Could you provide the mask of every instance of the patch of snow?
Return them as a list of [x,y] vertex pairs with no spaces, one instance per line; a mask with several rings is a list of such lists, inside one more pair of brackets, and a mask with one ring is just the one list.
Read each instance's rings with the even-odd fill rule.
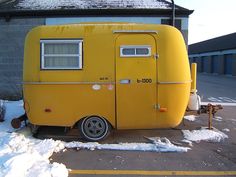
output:
[[186,130],[182,130],[185,139],[186,139],[190,141],[199,142],[203,140],[204,141],[215,142],[219,142],[225,139],[226,138],[228,138],[228,136],[222,132],[216,129],[210,130],[204,127],[199,130],[192,130],[194,131]]
[[0,176],[15,177],[17,172],[17,177],[32,177],[36,176],[51,177],[64,177],[68,176],[68,171],[65,166],[65,165],[57,163],[50,163],[49,158],[53,152],[58,152],[64,148],[64,143],[60,141],[55,141],[51,139],[43,140],[34,139],[31,134],[28,128],[24,128],[15,132],[11,132],[15,130],[12,128],[10,123],[12,118],[15,118],[23,114],[24,114],[23,105],[23,101],[5,101],[6,108],[6,112],[5,121],[0,123]]
[[184,139],[185,140],[180,140],[185,143],[186,143],[190,146],[192,147],[193,146],[192,141],[191,141]]
[[225,132],[230,132],[230,129],[226,128],[225,128],[221,130]]
[[32,9],[38,10],[39,9],[91,9],[121,9],[125,8],[129,9],[136,8],[149,8],[154,9],[152,8],[163,9],[171,9],[170,4],[162,1],[154,0],[39,0],[23,0],[18,3],[17,8]]
[[232,103],[222,102],[201,102],[201,105],[208,105],[209,103],[213,105],[219,105],[219,104],[223,106],[236,106],[236,103]]
[[189,121],[195,121],[195,120],[197,116],[193,115],[186,115],[188,116],[184,116],[184,120],[185,119]]
[[219,99],[214,97],[209,97],[208,100],[215,102],[221,102],[223,101]]
[[220,97],[214,98],[216,97],[211,97],[207,99],[214,102],[225,102],[232,103],[236,103],[236,100],[228,97]]
[[173,144],[166,138],[154,137],[150,137],[152,138],[148,138],[153,142],[151,143],[129,143],[109,144],[100,144],[96,142],[90,142],[86,143],[78,142],[71,142],[66,144],[65,147],[68,148],[76,148],[93,150],[97,149],[102,150],[100,149],[107,150],[117,150],[136,151],[143,151],[162,152],[186,152],[191,148],[185,147],[177,146]]
[[65,166],[65,165],[53,162],[52,165],[48,159],[52,154],[53,152],[57,152],[62,149],[64,149],[64,144],[61,142],[48,139],[49,140],[42,140],[44,141],[28,138],[27,139],[24,135],[16,133],[7,133],[3,136],[1,136],[0,147],[1,147],[0,152],[0,162],[2,165],[0,168],[0,176],[16,177],[16,171],[18,177],[30,177],[37,176],[52,177],[50,176],[57,177],[64,177],[68,176],[68,171]]
[[212,118],[215,120],[220,122],[224,119],[223,118],[219,116],[216,116]]

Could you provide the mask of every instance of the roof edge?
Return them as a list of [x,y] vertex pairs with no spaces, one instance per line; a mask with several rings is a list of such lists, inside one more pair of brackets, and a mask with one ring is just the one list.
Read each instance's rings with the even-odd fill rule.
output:
[[[100,16],[104,16],[108,15],[113,16],[123,16],[121,15],[130,16],[138,16],[159,15],[171,15],[172,11],[172,9],[66,9],[60,10],[62,9],[48,10],[22,10],[18,9],[20,10],[0,10],[0,17],[40,17],[71,16],[95,16],[93,15]],[[176,16],[187,17],[194,12],[193,11],[193,10],[184,9],[182,10],[176,10]]]
[[236,47],[236,32],[232,32],[234,33],[231,33],[216,37],[202,41],[195,43],[191,44],[188,46],[188,50],[189,54],[199,54],[203,53],[219,51],[235,49]]

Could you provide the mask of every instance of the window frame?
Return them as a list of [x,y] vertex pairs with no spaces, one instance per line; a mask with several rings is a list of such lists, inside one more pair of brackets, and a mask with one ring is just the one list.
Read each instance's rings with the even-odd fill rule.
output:
[[[124,58],[126,57],[130,58],[141,57],[150,57],[151,55],[151,49],[152,51],[151,45],[121,45],[120,48],[120,57]],[[137,49],[140,48],[147,48],[148,50],[148,54],[143,55],[139,54],[136,54],[136,49]],[[128,55],[124,55],[123,53],[123,49],[131,49],[134,48],[135,50],[135,54],[133,55],[134,54]]]
[[[79,70],[83,69],[83,40],[81,39],[41,39],[40,42],[40,69],[43,70]],[[78,49],[79,53],[77,54],[45,54],[44,45],[47,44],[51,44],[49,43],[54,44],[76,44],[78,45]],[[45,64],[45,56],[48,57],[77,57],[78,59],[78,66],[76,67],[46,67]]]

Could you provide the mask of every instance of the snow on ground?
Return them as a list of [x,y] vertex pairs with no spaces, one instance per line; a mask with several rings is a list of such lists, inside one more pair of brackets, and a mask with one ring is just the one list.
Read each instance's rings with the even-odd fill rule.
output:
[[57,163],[50,163],[48,159],[52,154],[53,152],[57,152],[64,149],[64,144],[60,141],[55,141],[50,139],[44,140],[38,140],[33,138],[28,128],[24,128],[13,133],[13,129],[10,124],[12,118],[14,118],[24,114],[23,105],[23,101],[19,101],[13,102],[7,101],[5,102],[6,108],[6,112],[5,121],[0,124],[0,176],[11,177],[35,177],[39,176],[48,177],[64,177],[68,176],[68,171],[65,166],[65,165]]
[[225,128],[221,130],[225,132],[230,132],[230,129],[226,128]]
[[195,120],[197,116],[193,115],[186,115],[188,116],[184,116],[184,120],[185,119],[189,121],[195,121]]
[[16,177],[16,172],[18,177],[68,177],[68,171],[65,165],[54,162],[55,163],[50,163],[49,158],[53,153],[58,152],[67,148],[79,148],[92,150],[96,149],[117,150],[131,150],[142,151],[165,152],[186,152],[191,148],[177,146],[171,143],[167,138],[163,138],[155,137],[148,138],[152,143],[130,143],[108,144],[100,144],[96,142],[90,143],[75,142],[67,143],[61,141],[57,141],[50,139],[41,140],[33,138],[28,127],[22,127],[16,131],[11,127],[10,123],[12,118],[15,118],[23,114],[24,114],[23,105],[23,101],[5,101],[6,108],[6,112],[5,121],[0,123],[0,177]]
[[64,146],[67,148],[78,148],[94,150],[96,149],[115,150],[137,151],[143,151],[162,152],[186,152],[191,148],[177,146],[173,144],[166,138],[154,137],[152,137],[148,139],[152,141],[152,143],[129,143],[109,144],[100,144],[96,142],[90,143],[74,142],[68,143]]
[[192,130],[194,131],[186,130],[182,130],[183,134],[185,139],[190,141],[199,142],[203,140],[204,141],[215,142],[219,142],[225,139],[226,138],[228,138],[228,136],[222,132],[214,128],[213,130],[210,130],[204,127],[203,127],[199,130]]
[[210,104],[215,105],[219,105],[219,104],[223,106],[236,106],[236,103],[222,102],[201,102],[201,105],[206,105]]
[[224,119],[223,118],[219,116],[216,116],[212,118],[215,120],[220,122]]
[[54,153],[52,152],[57,152],[64,148],[64,144],[59,141],[55,141],[50,139],[41,141],[42,140],[38,140],[28,137],[23,134],[15,133],[8,133],[2,136],[1,135],[0,147],[1,145],[0,154],[0,163],[3,164],[0,169],[0,176],[15,177],[17,171],[17,177],[32,177],[37,176],[52,177],[50,176],[57,177],[61,177],[68,176],[68,171],[65,166],[65,165],[57,163],[50,164],[48,158]]
[[193,146],[192,141],[191,141],[184,139],[185,140],[180,140],[183,142],[187,144],[192,147]]

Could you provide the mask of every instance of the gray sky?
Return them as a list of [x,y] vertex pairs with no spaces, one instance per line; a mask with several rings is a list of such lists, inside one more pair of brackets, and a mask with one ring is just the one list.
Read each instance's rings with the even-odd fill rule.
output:
[[175,0],[176,4],[195,11],[192,13],[194,14],[190,15],[189,22],[189,44],[194,43],[212,38],[235,32],[236,32],[236,0]]

